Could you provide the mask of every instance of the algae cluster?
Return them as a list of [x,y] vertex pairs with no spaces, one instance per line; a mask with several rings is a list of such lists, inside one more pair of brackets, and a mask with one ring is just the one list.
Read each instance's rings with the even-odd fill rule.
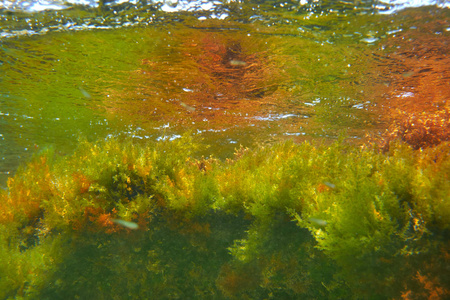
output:
[[185,135],[180,139],[142,145],[131,141],[108,140],[96,143],[82,142],[73,155],[61,157],[49,150],[41,153],[9,179],[7,188],[0,195],[0,299],[324,299],[437,299],[449,296],[450,164],[449,145],[446,141],[435,147],[416,151],[404,144],[391,143],[389,152],[383,153],[376,149],[358,148],[338,142],[330,146],[287,142],[251,150],[241,147],[230,159],[222,160],[197,155],[203,146]]

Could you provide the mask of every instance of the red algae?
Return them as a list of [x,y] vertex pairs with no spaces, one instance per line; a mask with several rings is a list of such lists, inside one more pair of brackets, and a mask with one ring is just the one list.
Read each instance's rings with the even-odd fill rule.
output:
[[[450,140],[450,104],[448,100],[450,96],[450,58],[447,53],[450,42],[450,35],[445,32],[440,32],[446,25],[445,21],[437,18],[430,21],[421,23],[418,27],[399,33],[388,39],[385,45],[389,53],[385,64],[386,68],[383,75],[391,82],[384,98],[381,113],[386,121],[391,124],[384,135],[382,146],[386,151],[389,147],[389,142],[394,139],[399,138],[409,144],[415,149],[430,147],[437,145],[444,141]],[[420,15],[416,15],[416,19],[420,21]]]
[[440,275],[446,273],[445,266],[448,265],[448,253],[446,249],[442,249],[441,253],[435,256],[427,263],[422,264],[422,267],[416,273],[411,275],[411,278],[406,279],[410,282],[405,283],[405,291],[402,292],[401,299],[409,300],[414,299],[434,299],[432,300],[447,299],[450,295],[450,291],[445,281],[445,276]]

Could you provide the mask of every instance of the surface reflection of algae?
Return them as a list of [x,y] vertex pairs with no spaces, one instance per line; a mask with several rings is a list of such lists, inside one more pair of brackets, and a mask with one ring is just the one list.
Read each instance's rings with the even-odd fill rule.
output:
[[[122,96],[133,101],[135,105],[120,109],[127,110],[130,115],[146,114],[156,119],[172,119],[179,123],[199,122],[207,120],[209,124],[229,125],[247,122],[244,116],[260,114],[268,106],[273,105],[273,101],[281,101],[271,97],[277,90],[279,84],[288,77],[282,78],[280,71],[270,59],[265,48],[263,41],[250,37],[243,33],[236,32],[228,33],[197,29],[185,29],[171,35],[168,45],[159,49],[151,56],[142,60],[142,67],[133,76],[138,85],[138,91],[131,91]],[[117,103],[110,105],[117,108]]]
[[[358,139],[362,138],[367,130],[375,130],[377,121],[371,121],[370,107],[375,105],[377,98],[368,100],[361,90],[376,89],[376,84],[362,78],[373,71],[370,66],[373,62],[365,49],[346,45],[319,44],[296,36],[277,35],[275,29],[253,26],[236,25],[222,21],[213,26],[196,27],[182,26],[171,28],[169,32],[156,28],[141,31],[144,40],[154,41],[154,46],[135,60],[141,62],[140,68],[130,73],[129,86],[122,89],[113,87],[105,91],[107,95],[104,100],[109,114],[138,125],[145,130],[158,128],[168,123],[167,134],[181,134],[186,130],[192,130],[211,140],[211,144],[227,144],[231,141],[253,146],[255,142],[284,140],[288,137],[300,141],[307,139],[336,139],[342,129]],[[274,116],[298,116],[287,118]],[[124,86],[123,82],[117,85]]]

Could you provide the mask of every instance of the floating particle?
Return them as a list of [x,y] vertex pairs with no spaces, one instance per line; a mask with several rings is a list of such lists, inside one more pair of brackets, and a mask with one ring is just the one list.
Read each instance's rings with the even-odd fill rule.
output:
[[119,219],[112,219],[114,218],[110,219],[113,223],[117,224],[129,229],[133,230],[137,230],[139,227],[139,225],[137,223],[129,221],[127,221]]

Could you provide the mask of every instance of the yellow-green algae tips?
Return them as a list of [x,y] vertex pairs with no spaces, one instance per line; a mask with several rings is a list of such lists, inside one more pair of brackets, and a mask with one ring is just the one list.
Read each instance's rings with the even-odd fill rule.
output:
[[450,228],[450,163],[449,142],[417,152],[405,144],[393,144],[387,154],[376,149],[358,148],[340,142],[325,146],[287,142],[250,150],[242,149],[226,160],[202,157],[201,148],[189,135],[179,139],[144,145],[131,141],[106,140],[95,144],[82,141],[74,155],[61,157],[49,151],[37,156],[8,181],[7,190],[0,190],[0,257],[8,257],[8,264],[0,264],[0,299],[59,299],[66,294],[82,299],[110,299],[127,297],[133,299],[338,299],[399,299],[408,294],[421,299],[437,295],[442,299],[448,295],[449,283],[445,279],[449,242],[446,237]]

